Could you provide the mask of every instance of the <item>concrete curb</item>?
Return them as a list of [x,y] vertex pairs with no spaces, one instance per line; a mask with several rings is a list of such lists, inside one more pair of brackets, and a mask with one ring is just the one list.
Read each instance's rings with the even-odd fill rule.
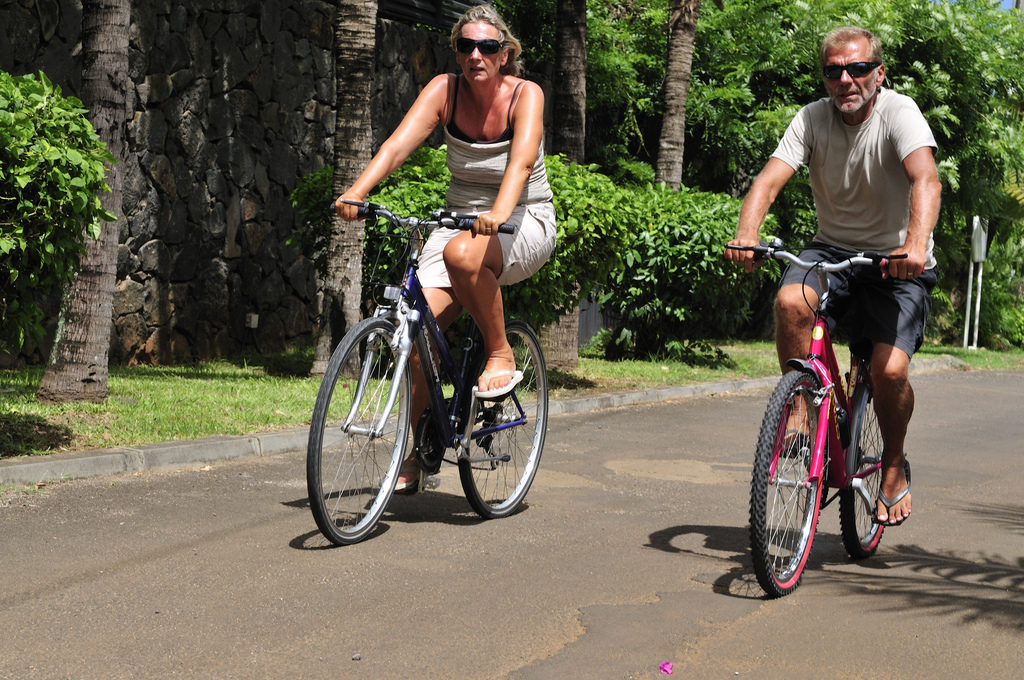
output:
[[[306,449],[309,428],[299,428],[294,430],[242,436],[222,436],[191,440],[183,440],[132,447],[125,447],[20,458],[0,461],[0,485],[26,485],[70,479],[113,475],[152,470],[184,468],[193,465],[239,458],[268,455]],[[777,383],[778,376],[764,378],[729,381],[604,394],[571,400],[553,401],[548,405],[551,416],[638,405],[683,398],[770,387]],[[966,368],[965,363],[949,355],[935,358],[919,359],[912,364],[911,374],[921,374],[945,370]]]

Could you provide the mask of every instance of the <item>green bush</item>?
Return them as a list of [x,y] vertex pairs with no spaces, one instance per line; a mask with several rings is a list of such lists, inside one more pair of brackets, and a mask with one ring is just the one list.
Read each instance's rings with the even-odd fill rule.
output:
[[[1024,274],[1021,263],[1024,256],[1024,226],[1009,230],[1008,239],[992,242],[982,275],[981,308],[979,316],[979,344],[996,349],[1004,349],[1009,345],[1024,347],[1024,282]],[[976,278],[974,295],[978,295],[977,286],[978,282]],[[970,300],[973,316],[974,300]]]
[[625,193],[606,176],[596,172],[596,166],[568,162],[562,156],[547,156],[546,167],[554,198],[557,228],[557,242],[554,254],[541,270],[527,281],[506,289],[505,298],[512,315],[522,318],[539,327],[554,321],[561,315],[573,311],[584,297],[604,288],[612,273],[621,263],[620,257],[635,228],[626,207]]
[[75,276],[86,235],[98,238],[102,220],[117,219],[101,207],[99,192],[110,190],[105,181],[106,164],[115,162],[87,118],[81,101],[73,97],[63,97],[44,74],[13,76],[0,71],[0,350],[17,351],[29,335],[38,341],[42,338],[43,304],[49,294],[59,292]]
[[[603,308],[617,319],[606,347],[607,357],[667,357],[692,362],[720,362],[723,357],[702,340],[733,336],[750,315],[750,304],[759,285],[759,276],[749,276],[723,257],[724,244],[734,236],[741,202],[728,196],[683,189],[675,193],[663,184],[630,191],[626,217],[637,231],[634,240],[624,253],[623,266],[615,271],[600,300]],[[764,266],[759,271],[777,274],[778,267]],[[769,234],[775,223],[772,219],[764,231]]]
[[317,272],[322,280],[326,273],[326,254],[332,227],[331,216],[331,201],[337,197],[332,196],[333,166],[327,166],[302,178],[289,197],[299,219],[299,228],[290,235],[286,241],[287,245],[298,249],[314,263]]
[[[602,286],[618,259],[631,228],[621,212],[621,192],[607,177],[556,156],[548,156],[546,164],[555,199],[558,240],[555,254],[538,273],[526,281],[504,289],[506,313],[539,326],[555,321],[559,315],[575,308],[582,296]],[[385,206],[397,214],[427,216],[436,208],[443,207],[450,176],[445,163],[445,148],[422,147],[380,185],[367,199]],[[323,255],[330,229],[331,167],[305,177],[290,197],[301,218],[300,230],[289,240],[317,263],[318,271],[323,272]],[[374,223],[367,222],[363,254],[363,308],[368,310],[379,283],[396,283],[402,275],[406,242],[402,236],[387,232],[386,222]]]
[[[750,316],[750,306],[761,283],[761,276],[748,276],[722,256],[724,244],[734,235],[741,201],[727,196],[688,190],[674,192],[663,185],[619,186],[590,166],[567,163],[563,157],[549,156],[545,160],[556,209],[558,240],[555,254],[536,275],[523,282],[503,289],[506,313],[541,327],[576,307],[584,295],[596,295],[618,321],[607,337],[605,351],[610,358],[664,356],[695,362],[720,362],[725,358],[703,340],[733,335]],[[443,204],[449,180],[443,149],[420,148],[368,198],[400,214],[426,215]],[[366,310],[379,283],[397,283],[404,260],[405,239],[387,234],[383,223],[367,225],[363,259],[363,303]],[[330,182],[314,174],[302,182],[320,188],[297,191],[291,196],[309,229],[321,228],[316,216],[328,213]],[[296,242],[324,244],[325,233],[314,239],[296,236]],[[769,262],[759,270],[777,276],[779,269]],[[764,233],[778,226],[772,216]]]

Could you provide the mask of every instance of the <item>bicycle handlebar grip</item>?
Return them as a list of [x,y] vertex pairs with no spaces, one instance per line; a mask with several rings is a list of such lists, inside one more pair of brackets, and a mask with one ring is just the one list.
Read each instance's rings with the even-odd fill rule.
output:
[[[341,199],[341,202],[346,204],[358,206],[357,213],[357,217],[366,218],[375,214],[375,210],[381,206],[372,203],[353,201],[345,199]],[[336,209],[336,201],[332,201],[330,209],[333,213]]]
[[[476,216],[461,215],[453,212],[452,216],[456,221],[456,228],[464,230],[468,230],[472,229]],[[498,233],[511,234],[515,234],[515,226],[508,223],[504,223],[498,226]]]
[[726,249],[749,251],[754,253],[754,260],[757,261],[762,260],[769,252],[769,248],[763,245],[755,246],[745,246],[730,244],[726,244]]

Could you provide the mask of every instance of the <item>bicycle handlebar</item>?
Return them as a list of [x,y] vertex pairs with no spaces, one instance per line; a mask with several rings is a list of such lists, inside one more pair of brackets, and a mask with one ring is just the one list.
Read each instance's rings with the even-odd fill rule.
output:
[[[435,210],[429,219],[423,219],[411,217],[402,218],[396,215],[386,208],[378,204],[341,199],[343,203],[358,206],[357,217],[364,217],[376,216],[385,218],[396,225],[425,227],[440,226],[464,230],[470,230],[479,215],[474,213],[461,213],[444,210]],[[515,234],[515,225],[508,223],[504,223],[498,226],[498,233],[509,234]]]
[[824,262],[811,262],[802,260],[796,255],[782,248],[782,243],[776,239],[771,243],[764,245],[752,246],[726,245],[727,249],[750,251],[755,254],[755,260],[766,258],[784,260],[797,267],[808,270],[817,269],[827,272],[834,272],[846,269],[855,265],[874,265],[885,267],[889,260],[908,258],[907,253],[896,255],[869,251],[855,252],[850,252],[847,258],[839,262],[834,263]]

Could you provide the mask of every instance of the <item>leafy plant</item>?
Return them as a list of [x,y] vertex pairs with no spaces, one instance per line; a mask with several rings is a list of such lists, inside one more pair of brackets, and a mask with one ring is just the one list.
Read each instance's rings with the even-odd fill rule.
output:
[[116,217],[102,208],[98,193],[109,190],[105,180],[106,164],[115,162],[86,116],[86,111],[78,98],[63,96],[44,74],[15,76],[0,71],[0,350],[19,350],[28,336],[39,342],[43,334],[44,302],[50,293],[58,292],[71,281],[78,267],[85,237],[98,238],[101,220],[113,221]]
[[326,254],[332,228],[331,211],[333,171],[333,166],[327,166],[303,177],[290,196],[290,200],[298,215],[300,227],[288,237],[285,244],[299,249],[307,258],[313,261],[317,272],[322,279],[326,274],[327,260]]
[[[562,157],[548,156],[545,162],[554,194],[558,235],[556,252],[540,271],[528,280],[504,289],[506,314],[524,319],[537,326],[552,322],[561,314],[574,309],[584,295],[604,285],[630,232],[629,214],[622,210],[623,193],[605,176],[595,172],[593,167],[567,163]],[[445,195],[450,179],[446,164],[444,148],[421,147],[384,181],[367,200],[386,206],[395,213],[426,216],[435,209],[445,205]],[[397,283],[401,277],[407,240],[404,235],[389,231],[387,223],[368,221],[365,232],[363,266],[363,307],[368,310],[380,283]],[[292,193],[293,203],[303,218],[302,229],[311,233],[293,235],[293,242],[320,265],[323,250],[329,234],[330,185],[320,173],[329,178],[332,169],[327,168],[303,179],[300,189]]]
[[632,191],[629,196],[628,210],[637,233],[623,255],[623,266],[615,270],[600,301],[617,320],[605,350],[609,358],[631,357],[635,358],[664,357],[714,365],[724,360],[724,356],[712,350],[703,340],[713,337],[728,337],[735,334],[750,314],[750,304],[758,285],[757,277],[748,276],[723,258],[721,250],[734,233],[739,213],[740,201],[727,196],[684,189],[674,192],[662,184]]
[[540,271],[528,280],[507,289],[506,304],[513,314],[539,326],[555,321],[559,316],[574,309],[584,297],[605,287],[612,273],[620,264],[621,253],[631,238],[635,225],[626,192],[596,170],[596,166],[567,162],[562,156],[547,156],[546,167],[553,194],[556,213],[557,241],[555,253]]
[[586,159],[599,163],[603,172],[615,175],[619,161],[624,155],[647,162],[656,153],[665,71],[667,43],[667,30],[671,8],[666,0],[597,0],[587,5],[587,124]]

